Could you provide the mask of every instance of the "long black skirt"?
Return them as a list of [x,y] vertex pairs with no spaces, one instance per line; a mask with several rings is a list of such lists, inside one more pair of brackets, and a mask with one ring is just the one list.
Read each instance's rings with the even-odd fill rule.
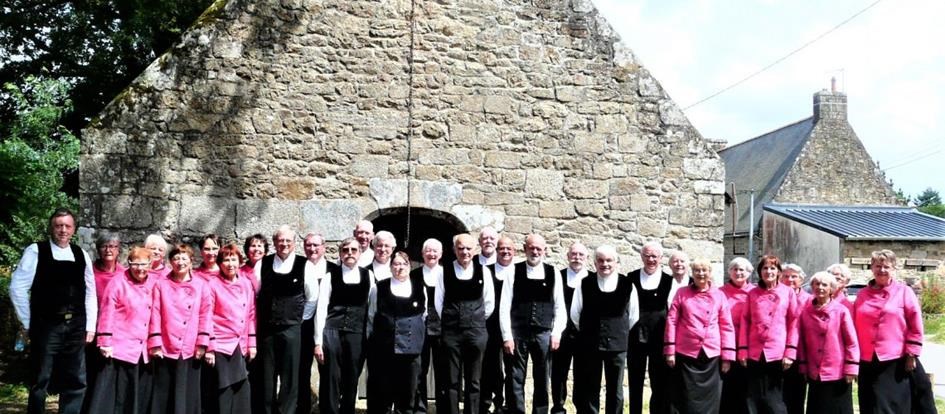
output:
[[711,414],[718,413],[721,399],[722,386],[719,368],[720,361],[718,357],[708,358],[702,353],[698,359],[678,354],[677,353],[674,374],[676,385],[676,390],[671,403],[675,412],[689,414]]
[[748,409],[750,413],[786,414],[787,410],[783,400],[783,367],[781,359],[773,362],[765,362],[763,355],[761,361],[748,360]]
[[103,360],[100,369],[96,375],[96,381],[87,412],[99,414],[147,414],[150,407],[152,394],[153,364],[146,364],[141,361],[137,363],[131,363],[110,358]]
[[824,381],[808,380],[808,393],[806,414],[853,414],[852,393],[852,385],[844,379],[832,381]]
[[232,355],[226,355],[220,352],[215,353],[215,363],[213,367],[204,366],[204,374],[210,378],[205,378],[205,383],[209,384],[209,390],[205,391],[203,397],[205,401],[207,413],[235,414],[251,412],[251,403],[250,388],[246,361],[238,345]]
[[722,375],[723,384],[720,408],[720,412],[728,414],[749,414],[747,400],[748,376],[747,368],[733,361],[728,372]]
[[155,362],[154,391],[152,399],[151,414],[198,414],[201,410],[201,369],[202,361],[195,358],[183,359],[177,359],[157,358]]

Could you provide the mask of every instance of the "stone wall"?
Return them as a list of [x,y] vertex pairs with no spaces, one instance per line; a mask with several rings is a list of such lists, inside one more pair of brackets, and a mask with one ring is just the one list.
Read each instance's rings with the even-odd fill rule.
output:
[[580,239],[591,246],[614,242],[634,266],[640,259],[634,252],[647,239],[663,239],[665,245],[719,261],[722,257],[723,168],[721,162],[651,75],[637,61],[589,1],[407,1],[222,0],[215,3],[173,49],[157,60],[85,130],[81,161],[81,201],[85,235],[95,229],[117,230],[133,240],[155,230],[180,238],[212,231],[228,237],[241,237],[288,223],[301,231],[318,230],[334,241],[349,235],[356,221],[393,208],[416,207],[451,215],[473,232],[489,224],[521,241],[529,231],[544,234],[559,259],[569,242]]

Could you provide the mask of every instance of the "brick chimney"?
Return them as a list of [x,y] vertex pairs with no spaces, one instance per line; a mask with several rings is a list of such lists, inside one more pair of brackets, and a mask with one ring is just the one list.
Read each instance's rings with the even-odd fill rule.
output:
[[831,91],[822,90],[814,94],[813,99],[813,105],[814,121],[818,123],[821,119],[830,120],[838,120],[847,121],[847,97],[845,93],[836,91],[836,79],[831,78]]

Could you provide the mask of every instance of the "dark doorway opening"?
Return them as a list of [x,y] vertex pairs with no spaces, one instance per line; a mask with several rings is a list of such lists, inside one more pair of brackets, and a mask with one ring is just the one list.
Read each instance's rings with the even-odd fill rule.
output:
[[396,237],[398,250],[405,250],[414,263],[422,263],[422,246],[424,241],[430,238],[438,239],[443,245],[443,256],[440,263],[444,265],[452,262],[455,258],[452,246],[452,238],[457,234],[467,232],[466,226],[454,216],[445,212],[422,208],[409,208],[410,222],[409,233],[407,228],[408,218],[408,209],[404,207],[394,208],[382,209],[368,215],[367,219],[373,223],[375,233],[384,230],[391,232]]

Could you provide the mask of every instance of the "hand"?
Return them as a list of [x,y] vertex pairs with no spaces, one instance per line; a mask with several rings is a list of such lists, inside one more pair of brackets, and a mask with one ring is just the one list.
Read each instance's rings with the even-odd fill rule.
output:
[[215,354],[213,351],[209,351],[204,354],[204,359],[209,366],[213,367],[215,364]]
[[325,363],[325,356],[321,345],[315,345],[314,350],[314,356],[319,365],[324,365]]
[[154,347],[149,350],[149,352],[150,356],[158,358],[163,358],[163,353],[161,348],[159,347]]
[[509,355],[514,355],[515,349],[515,345],[513,340],[507,340],[509,341],[504,341],[503,346],[504,352]]
[[747,358],[738,358],[738,363],[743,367],[747,367]]
[[557,351],[560,345],[560,340],[561,339],[552,337],[550,347],[551,345],[551,351]]
[[250,347],[249,350],[249,361],[250,361],[254,360],[257,354],[257,348],[255,347]]
[[846,375],[845,377],[846,381],[848,384],[852,384],[856,379],[856,376],[854,375]]
[[721,363],[721,367],[720,367],[722,375],[723,374],[725,374],[730,370],[731,366],[731,361],[723,360]]
[[88,332],[87,330],[85,342],[87,343],[87,344],[92,342],[93,341],[95,337],[95,333],[93,332]]
[[670,368],[674,368],[675,366],[675,356],[673,355],[666,355],[665,358],[666,363]]
[[785,371],[789,369],[793,363],[793,360],[785,357],[782,362],[783,368]]
[[101,347],[100,350],[101,355],[105,358],[111,358],[113,354],[113,348],[111,347]]
[[197,346],[195,350],[195,358],[200,359],[202,359],[206,352],[206,346]]
[[910,355],[906,357],[904,370],[905,369],[906,372],[911,372],[916,369],[917,362],[915,361],[917,361],[915,356]]

